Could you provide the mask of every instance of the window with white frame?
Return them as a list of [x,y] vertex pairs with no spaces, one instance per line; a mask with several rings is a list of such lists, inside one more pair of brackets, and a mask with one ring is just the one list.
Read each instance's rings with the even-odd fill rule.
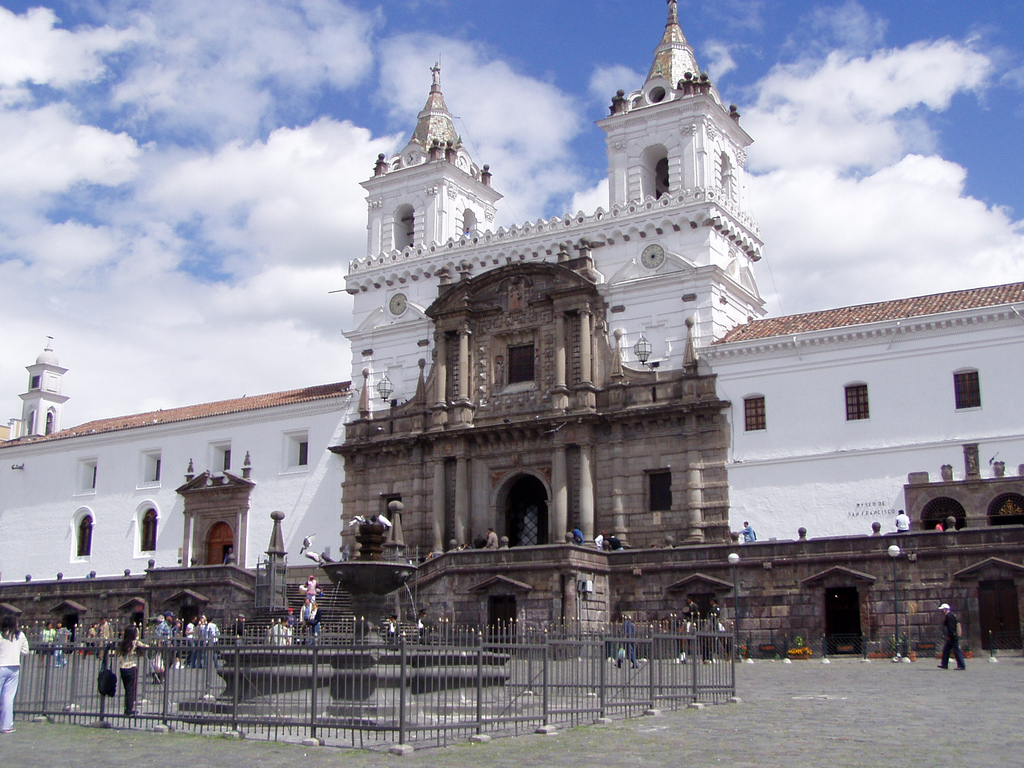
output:
[[954,384],[955,406],[957,410],[976,408],[981,408],[980,385],[979,372],[975,370],[965,370],[954,373]]
[[151,552],[156,550],[158,515],[156,509],[152,507],[148,507],[142,513],[140,517],[139,533],[140,535],[139,543],[141,552]]
[[285,468],[294,470],[304,468],[309,465],[309,440],[308,431],[303,430],[285,434]]
[[148,486],[157,485],[161,482],[162,460],[162,452],[159,450],[143,451],[141,458],[142,460],[142,471],[141,484]]
[[211,456],[210,467],[213,472],[221,472],[231,470],[232,453],[230,440],[211,444]]
[[78,463],[78,481],[77,485],[79,493],[94,493],[97,487],[98,467],[97,459],[93,458],[87,459],[80,459]]

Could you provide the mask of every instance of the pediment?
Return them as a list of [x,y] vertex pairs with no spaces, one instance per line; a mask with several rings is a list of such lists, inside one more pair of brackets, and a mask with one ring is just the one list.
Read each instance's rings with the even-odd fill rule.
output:
[[256,485],[252,482],[228,472],[214,474],[207,470],[177,488],[176,492],[180,494],[210,491],[221,491],[235,489],[250,489]]
[[1024,565],[996,557],[991,557],[958,571],[953,574],[954,579],[962,580],[982,577],[988,575],[1020,576],[1024,571]]
[[170,597],[163,601],[165,605],[193,603],[201,603],[205,604],[210,602],[209,598],[199,593],[189,589],[184,589],[177,592]]
[[846,585],[852,583],[872,584],[878,579],[869,574],[841,566],[836,566],[815,574],[802,580],[803,585],[808,586],[831,581],[837,585]]
[[23,613],[22,609],[19,608],[11,604],[3,601],[0,605],[0,611],[10,613],[15,615],[19,615]]
[[656,277],[660,277],[667,274],[693,271],[693,265],[681,257],[666,251],[664,262],[656,269],[644,268],[637,258],[630,259],[617,270],[609,280],[609,285]]
[[88,611],[87,607],[73,600],[64,600],[50,609],[51,613],[63,614],[68,613],[84,613]]
[[595,282],[574,270],[562,265],[543,262],[539,263],[515,263],[487,271],[478,276],[457,281],[441,288],[441,294],[426,311],[427,316],[435,319],[447,313],[471,308],[477,311],[491,309],[512,312],[528,309],[532,302],[567,291],[582,290],[592,294],[596,300],[600,298]]
[[666,587],[668,592],[677,592],[718,591],[731,591],[733,588],[733,582],[712,577],[702,573],[695,573]]
[[469,591],[474,592],[490,591],[499,588],[510,589],[514,591],[531,591],[533,588],[528,584],[503,576],[498,575],[488,579],[470,588]]
[[138,610],[144,610],[146,605],[145,601],[140,597],[134,597],[116,607],[119,612],[126,612]]

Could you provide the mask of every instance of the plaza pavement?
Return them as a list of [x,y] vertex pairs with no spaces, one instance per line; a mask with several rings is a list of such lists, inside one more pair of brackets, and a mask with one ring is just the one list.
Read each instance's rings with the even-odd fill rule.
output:
[[531,735],[417,751],[407,756],[356,750],[134,730],[103,730],[77,726],[17,721],[15,734],[0,736],[0,757],[6,765],[72,768],[182,768],[317,768],[342,764],[349,768],[400,766],[404,768],[560,768],[660,766],[699,766],[841,768],[868,766],[954,766],[958,768],[1023,766],[1024,658],[1003,656],[996,665],[982,659],[969,660],[967,672],[937,670],[934,659],[905,664],[838,659],[827,665],[813,659],[789,664],[764,661],[739,666],[736,690],[742,702],[559,731],[553,735]]

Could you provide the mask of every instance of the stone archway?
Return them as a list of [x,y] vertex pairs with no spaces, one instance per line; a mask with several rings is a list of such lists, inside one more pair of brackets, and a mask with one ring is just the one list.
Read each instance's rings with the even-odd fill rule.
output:
[[548,498],[547,490],[543,482],[533,475],[525,474],[510,481],[505,494],[504,506],[505,520],[505,535],[508,536],[510,546],[527,546],[549,543]]
[[987,512],[990,525],[997,525],[1020,524],[1024,523],[1024,496],[1014,493],[1005,493],[994,499],[990,504]]

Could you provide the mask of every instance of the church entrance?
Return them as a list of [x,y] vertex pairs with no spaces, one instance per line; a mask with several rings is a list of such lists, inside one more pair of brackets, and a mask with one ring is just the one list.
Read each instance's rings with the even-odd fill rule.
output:
[[859,595],[856,587],[836,587],[825,590],[825,629],[827,654],[858,654],[862,652],[861,620]]
[[548,510],[546,490],[542,482],[533,476],[524,476],[518,480],[509,488],[505,508],[506,532],[510,546],[528,546],[548,543]]
[[490,595],[488,601],[488,626],[492,633],[503,634],[512,634],[517,620],[517,610],[516,599],[514,595]]
[[211,528],[208,536],[206,565],[216,565],[224,563],[228,555],[233,552],[233,532],[230,526],[224,522],[218,522]]
[[980,581],[978,586],[979,618],[982,646],[983,650],[991,650],[993,645],[997,650],[1020,649],[1022,645],[1017,588],[1012,580]]

